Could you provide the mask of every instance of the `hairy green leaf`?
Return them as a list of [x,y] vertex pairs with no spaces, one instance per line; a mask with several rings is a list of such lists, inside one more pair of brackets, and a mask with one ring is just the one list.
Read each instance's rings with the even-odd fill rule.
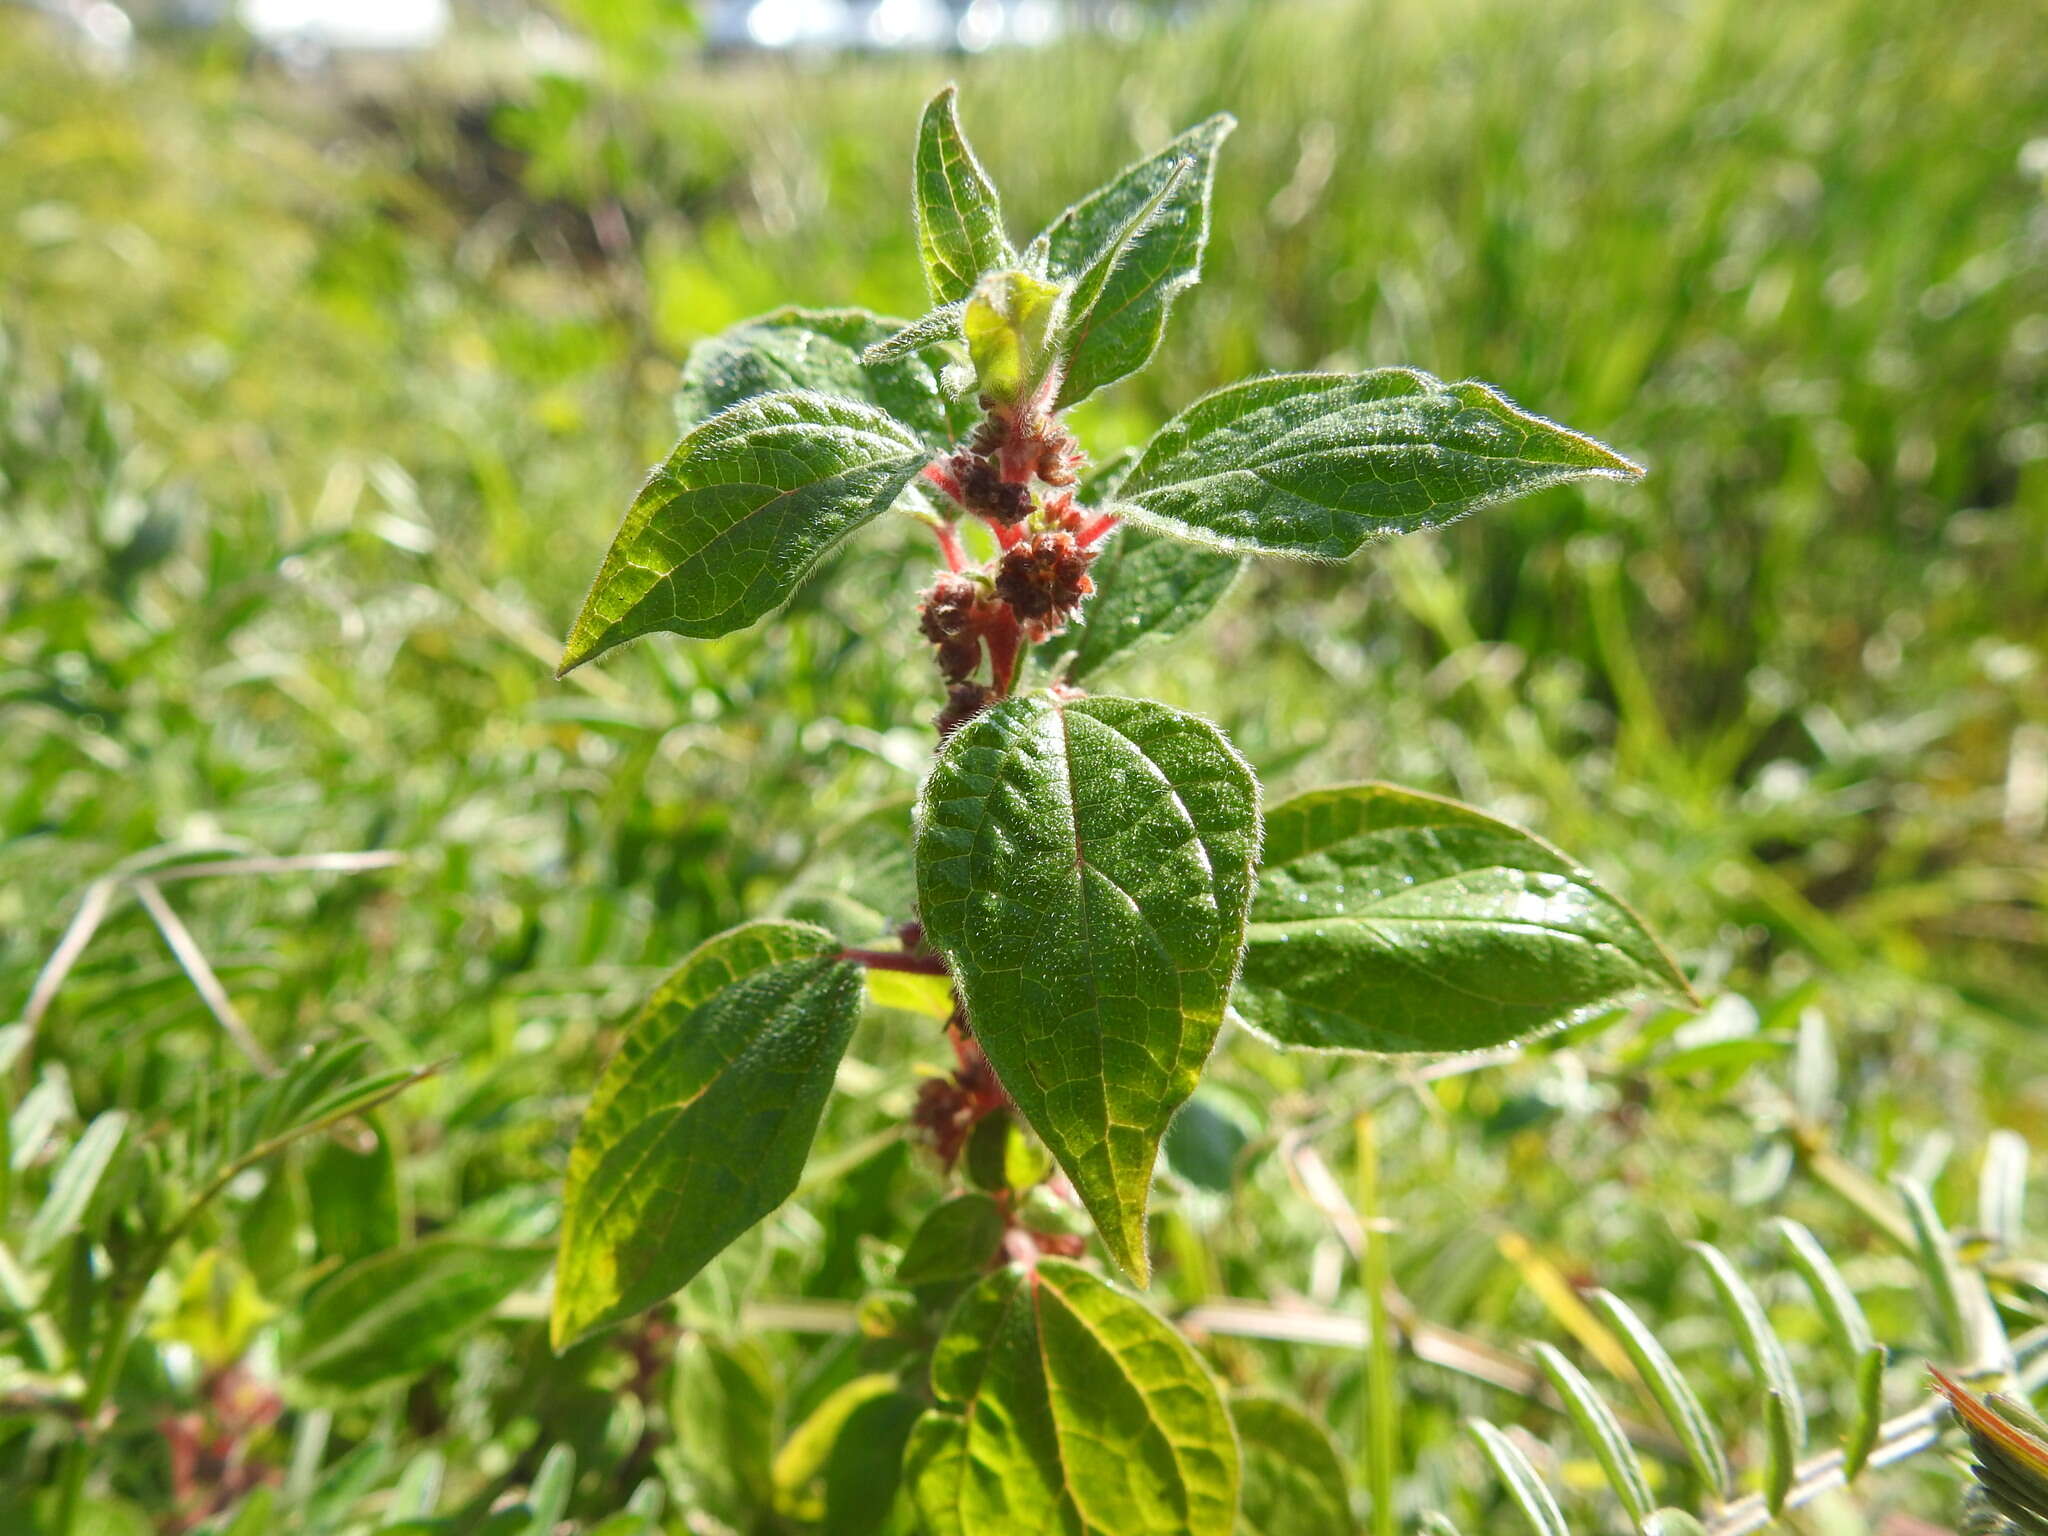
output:
[[572,628],[560,669],[563,673],[628,640],[659,630],[707,639],[744,627],[783,604],[815,566],[847,535],[891,506],[930,456],[907,426],[869,404],[805,392],[762,395],[737,403],[692,430],[647,481],[627,514]]
[[438,1238],[358,1260],[317,1289],[305,1305],[291,1368],[301,1380],[325,1388],[355,1392],[425,1371],[447,1358],[454,1343],[485,1320],[501,1301],[545,1272],[549,1254],[543,1249]]
[[569,1161],[551,1332],[558,1349],[599,1327],[632,1315],[674,1293],[734,1239],[778,1206],[794,1190],[861,1003],[861,968],[837,957],[839,943],[821,929],[785,922],[756,922],[715,937],[694,951],[650,998],[631,1025],[591,1098]]
[[862,361],[870,366],[886,363],[915,352],[948,344],[955,346],[964,344],[962,317],[965,305],[963,300],[938,306],[917,320],[904,323],[894,332],[866,346],[862,354]]
[[1234,1008],[1248,1024],[1280,1043],[1300,1047],[1383,1052],[1471,1050],[1537,1034],[1636,993],[1659,990],[1689,997],[1683,976],[1633,913],[1557,850],[1518,828],[1455,802],[1381,783],[1304,793],[1272,809],[1267,815],[1265,852]]
[[1257,786],[1248,768],[1211,724],[1156,703],[1106,697],[1072,700],[1030,694],[1003,701],[954,734],[923,789],[916,819],[918,889],[925,932],[951,961],[975,1036],[1013,1100],[1069,1175],[1118,1264],[1141,1281],[1147,1274],[1145,1211],[1159,1141],[1174,1111],[1189,1097],[1214,1043],[1239,954],[1258,841]]
[[1222,113],[1184,132],[1159,152],[1128,167],[1112,181],[1063,214],[1035,240],[1026,259],[1071,290],[1060,343],[1069,356],[1056,404],[1063,408],[1145,366],[1158,346],[1175,296],[1198,281],[1208,234],[1210,200],[1217,153],[1236,122]]
[[1116,531],[1090,569],[1097,590],[1081,611],[1080,618],[1046,647],[1046,663],[1075,683],[1145,647],[1175,638],[1194,626],[1227,594],[1245,564],[1244,558],[1129,526]]
[[[969,403],[954,402],[941,387],[939,374],[951,359],[934,344],[943,334],[924,339],[901,322],[857,309],[823,310],[785,308],[741,323],[691,349],[673,402],[679,428],[686,432],[733,405],[759,395],[803,391],[869,403],[915,430],[931,448],[943,448],[970,430],[981,413]],[[958,319],[951,317],[951,339],[958,341]],[[913,336],[912,342],[896,348],[896,337]],[[874,355],[885,343],[892,348],[883,356]]]
[[957,115],[957,89],[949,84],[927,104],[918,131],[913,170],[917,241],[934,302],[942,305],[966,298],[984,272],[1015,264],[1016,255],[1003,229],[997,193],[966,140]]
[[1243,1466],[1239,1536],[1350,1536],[1354,1529],[1349,1510],[1349,1495],[1341,1463],[1326,1431],[1296,1407],[1276,1399],[1258,1396],[1234,1396],[1228,1404],[1239,1438]]
[[1257,378],[1223,388],[1197,401],[1154,435],[1119,488],[1124,511],[1177,536],[1245,552],[1332,558],[1350,557],[1369,539],[1435,527],[1488,504],[1587,476],[1631,480],[1643,471],[1599,443],[1518,408],[1495,390],[1478,382],[1447,384],[1414,369],[1388,368],[1357,375],[1301,374]]
[[1033,1272],[1011,1267],[983,1279],[957,1305],[933,1357],[930,1385],[941,1406],[919,1419],[906,1452],[904,1473],[931,1536],[1230,1536],[1237,1516],[1239,1449],[1223,1399],[1206,1367],[1177,1332],[1133,1297],[1068,1262],[1044,1259]]

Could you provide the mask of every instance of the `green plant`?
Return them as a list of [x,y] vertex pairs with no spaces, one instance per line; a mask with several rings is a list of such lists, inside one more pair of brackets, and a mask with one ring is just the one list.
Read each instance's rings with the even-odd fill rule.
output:
[[1345,559],[1373,540],[1435,526],[1487,504],[1570,480],[1642,473],[1599,443],[1521,410],[1492,388],[1399,369],[1254,378],[1202,397],[1129,456],[1093,473],[1062,413],[1150,360],[1177,296],[1199,277],[1216,156],[1233,123],[1213,117],[1069,209],[1019,252],[946,90],[925,109],[913,159],[917,241],[935,309],[910,325],[854,311],[780,311],[742,325],[692,354],[677,405],[686,433],[635,499],[570,633],[562,672],[657,630],[712,639],[771,615],[849,534],[895,508],[928,528],[945,561],[916,618],[945,687],[938,754],[915,806],[904,884],[877,865],[864,899],[901,920],[894,932],[847,935],[786,918],[751,922],[705,942],[645,1003],[597,1085],[571,1155],[551,1320],[558,1349],[663,1301],[795,1191],[839,1064],[875,977],[906,976],[939,994],[958,1069],[920,1088],[912,1121],[969,1188],[932,1211],[864,1316],[884,1369],[853,1384],[842,1412],[878,1415],[870,1462],[894,1461],[929,1531],[1233,1531],[1246,1466],[1306,1475],[1317,1454],[1283,1409],[1233,1413],[1195,1351],[1135,1296],[1075,1263],[1089,1223],[1115,1266],[1141,1287],[1150,1277],[1147,1204],[1162,1140],[1230,1018],[1288,1048],[1365,1052],[1470,1051],[1530,1038],[1649,991],[1689,996],[1682,974],[1630,910],[1556,849],[1473,808],[1385,784],[1344,785],[1262,808],[1254,774],[1211,723],[1158,702],[1084,692],[1081,683],[1202,618],[1250,555]]

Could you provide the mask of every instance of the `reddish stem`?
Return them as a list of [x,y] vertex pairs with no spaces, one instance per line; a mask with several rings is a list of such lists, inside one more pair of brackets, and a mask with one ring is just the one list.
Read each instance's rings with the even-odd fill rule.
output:
[[966,553],[954,525],[948,522],[942,522],[931,525],[950,572],[959,573],[964,569],[967,563]]
[[1083,527],[1078,535],[1078,541],[1084,549],[1093,546],[1119,525],[1120,520],[1116,515],[1104,513]]
[[1021,529],[1015,525],[1004,524],[993,519],[986,519],[1001,549],[1006,551],[1015,546],[1023,537]]
[[994,689],[998,697],[1007,697],[1011,691],[1021,639],[1019,627],[1013,612],[1006,604],[1001,607],[1001,621],[990,628],[985,635]]
[[943,959],[935,955],[922,955],[899,952],[850,948],[841,950],[835,958],[842,961],[850,961],[870,968],[926,975],[943,976],[947,974]]
[[922,473],[923,478],[958,504],[965,506],[963,493],[957,479],[943,460],[936,460],[926,466]]

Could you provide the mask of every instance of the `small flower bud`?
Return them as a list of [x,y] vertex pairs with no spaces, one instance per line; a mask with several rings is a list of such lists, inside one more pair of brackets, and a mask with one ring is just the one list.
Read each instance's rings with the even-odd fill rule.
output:
[[935,719],[935,726],[942,741],[971,720],[995,700],[994,690],[986,684],[970,681],[954,681],[949,689],[946,706]]

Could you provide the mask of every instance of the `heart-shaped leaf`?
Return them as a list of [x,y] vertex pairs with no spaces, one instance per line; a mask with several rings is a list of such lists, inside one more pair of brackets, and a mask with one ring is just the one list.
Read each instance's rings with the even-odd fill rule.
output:
[[1259,1396],[1234,1396],[1229,1405],[1238,1434],[1243,1462],[1243,1485],[1238,1536],[1353,1536],[1349,1496],[1341,1463],[1326,1431],[1299,1409],[1277,1399]]
[[1061,340],[1068,359],[1056,405],[1063,408],[1142,368],[1159,345],[1174,297],[1198,281],[1207,235],[1216,156],[1236,121],[1223,113],[1184,132],[1159,152],[1128,167],[1112,181],[1063,214],[1034,241],[1026,260],[1072,290]]
[[841,539],[888,508],[929,458],[929,451],[905,425],[867,403],[795,391],[744,399],[690,431],[635,498],[573,626],[560,668],[561,674],[628,640],[659,630],[708,639],[742,628],[785,603],[808,574]]
[[740,401],[769,393],[804,391],[869,403],[917,431],[931,448],[943,448],[969,432],[982,413],[970,403],[954,402],[941,387],[939,374],[951,359],[935,343],[942,340],[960,341],[957,315],[950,316],[952,330],[891,350],[886,357],[872,358],[868,352],[907,333],[903,322],[856,309],[818,310],[787,308],[743,322],[691,349],[674,402],[679,427],[685,432]]
[[1306,793],[1273,808],[1267,815],[1265,852],[1233,1008],[1251,1026],[1286,1046],[1378,1052],[1471,1050],[1529,1037],[1636,994],[1654,991],[1691,996],[1682,973],[1633,912],[1555,848],[1520,829],[1456,802],[1380,783]]
[[1178,536],[1246,552],[1343,559],[1368,539],[1435,527],[1490,503],[1588,476],[1632,480],[1643,471],[1595,441],[1522,410],[1478,381],[1447,384],[1414,369],[1388,368],[1357,375],[1297,374],[1253,379],[1221,389],[1197,401],[1154,435],[1121,485],[1119,496],[1133,516]]
[[1239,1450],[1223,1400],[1206,1367],[1179,1334],[1136,1299],[1069,1262],[1044,1259],[1033,1271],[1009,1268],[983,1279],[958,1304],[932,1358],[931,1386],[941,1405],[918,1420],[905,1455],[905,1475],[931,1536],[1231,1536],[1238,1513]]
[[997,192],[968,144],[958,120],[956,87],[948,85],[928,103],[919,126],[913,169],[917,239],[934,302],[943,306],[966,298],[986,271],[1015,265],[1016,255],[1003,229]]
[[1258,841],[1257,787],[1253,775],[1213,725],[1147,700],[1029,695],[1004,700],[955,733],[922,791],[916,822],[918,891],[925,932],[951,961],[974,1034],[1005,1088],[1072,1180],[1117,1263],[1140,1281],[1146,1276],[1145,1211],[1159,1141],[1172,1114],[1191,1094],[1214,1042],[1237,961]]
[[822,929],[786,922],[756,922],[715,937],[696,949],[650,998],[628,1030],[591,1098],[569,1161],[552,1324],[556,1348],[663,1300],[794,1191],[861,1004],[861,969],[838,957],[839,943]]
[[1046,646],[1045,662],[1070,681],[1078,682],[1127,657],[1132,651],[1175,638],[1198,623],[1228,593],[1244,566],[1244,557],[1128,526],[1116,531],[1089,570],[1097,591],[1081,610],[1080,619]]

